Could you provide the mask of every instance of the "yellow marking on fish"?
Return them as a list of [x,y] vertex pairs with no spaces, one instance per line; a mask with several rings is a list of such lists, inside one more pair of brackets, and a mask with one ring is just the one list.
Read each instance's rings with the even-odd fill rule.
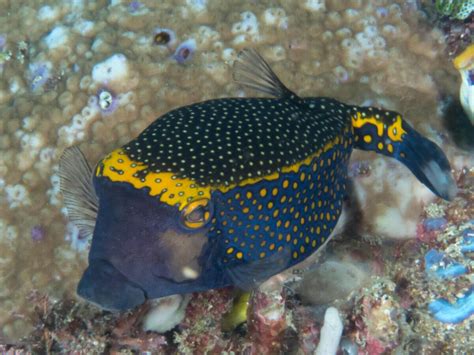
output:
[[[229,191],[233,189],[237,186],[242,187],[248,185],[252,185],[264,180],[270,181],[278,179],[281,175],[292,172],[297,173],[302,166],[310,166],[313,160],[334,147],[336,145],[342,143],[342,139],[339,137],[334,137],[336,138],[330,141],[322,148],[313,154],[304,159],[304,160],[289,166],[283,167],[280,172],[276,172],[269,175],[265,176],[250,178],[241,181],[237,184],[229,185],[228,186],[222,185],[216,186],[215,188],[220,191],[224,193]],[[282,183],[284,188],[288,187],[288,183],[286,180]]]
[[159,196],[161,201],[173,206],[178,206],[181,211],[188,203],[197,199],[205,198],[210,199],[211,192],[210,187],[204,186],[200,186],[190,179],[186,178],[178,178],[174,173],[168,172],[154,173],[156,172],[148,172],[145,176],[141,177],[137,176],[139,172],[148,168],[145,164],[131,160],[122,149],[117,149],[108,155],[101,161],[98,164],[95,172],[96,176],[104,176],[115,182],[125,182],[130,183],[135,189],[149,188],[149,196]]
[[402,141],[402,136],[407,133],[406,132],[402,127],[402,119],[400,115],[397,115],[395,122],[390,125],[387,130],[387,134],[390,140],[395,141],[393,142]]
[[469,45],[464,51],[455,58],[453,62],[454,66],[457,70],[465,69],[470,66],[474,64],[474,44]]
[[354,128],[360,128],[366,125],[366,124],[370,124],[374,125],[377,129],[377,134],[380,138],[381,137],[383,136],[384,128],[384,123],[373,116],[365,116],[365,117],[359,112],[354,116],[352,116],[352,124]]
[[[402,119],[400,115],[397,115],[393,123],[388,126],[381,120],[375,116],[364,116],[359,112],[354,116],[352,116],[352,124],[354,128],[361,128],[367,124],[371,124],[375,126],[377,130],[377,134],[379,137],[383,137],[385,131],[390,140],[394,142],[401,141],[403,136],[406,132],[402,127]],[[366,143],[370,143],[373,139],[369,135],[365,135],[363,138]]]
[[[115,182],[125,182],[130,183],[135,189],[150,188],[149,196],[160,196],[160,201],[172,206],[178,206],[180,211],[190,202],[199,198],[206,198],[210,199],[211,189],[216,189],[224,193],[230,191],[238,186],[252,185],[264,180],[270,181],[278,179],[281,174],[292,172],[297,173],[303,165],[309,166],[314,159],[331,149],[337,144],[343,143],[341,137],[336,137],[322,148],[302,161],[286,167],[282,167],[281,172],[276,172],[266,176],[251,178],[240,181],[238,184],[213,186],[201,186],[191,179],[187,178],[180,178],[175,174],[171,172],[149,172],[142,177],[136,175],[149,167],[143,163],[131,160],[123,149],[118,149],[112,152],[99,162],[96,169],[96,176],[104,176]],[[252,198],[251,192],[247,192],[246,198]]]

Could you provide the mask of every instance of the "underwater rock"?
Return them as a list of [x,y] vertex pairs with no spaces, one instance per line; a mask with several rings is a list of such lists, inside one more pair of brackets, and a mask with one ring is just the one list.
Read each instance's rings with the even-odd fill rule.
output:
[[152,309],[148,312],[143,321],[143,329],[146,331],[155,331],[161,333],[163,333],[173,328],[177,325],[184,319],[186,307],[191,297],[187,295],[175,295],[171,296],[165,297],[152,301]]
[[400,322],[402,309],[396,298],[394,293],[396,285],[390,281],[382,279],[376,279],[369,289],[364,289],[363,294],[356,301],[356,305],[350,318],[352,325],[348,329],[353,329],[349,335],[359,346],[359,353],[374,354],[379,354],[388,353],[397,346],[401,331],[401,326]]
[[274,291],[267,293],[255,291],[250,299],[247,324],[248,326],[249,337],[251,341],[250,348],[250,353],[261,354],[280,353],[283,344],[282,340],[284,333],[289,327],[291,323],[286,310],[285,297],[278,291]]
[[361,266],[349,261],[328,260],[303,274],[302,282],[298,287],[296,291],[302,298],[303,302],[315,305],[319,305],[326,304],[338,299],[344,299],[353,291],[361,287],[369,278],[369,274]]
[[301,353],[306,355],[313,354],[319,342],[321,326],[316,322],[314,313],[312,307],[298,307],[294,309],[292,314],[296,330],[297,328],[298,344],[298,351]]
[[340,351],[341,349],[343,355],[358,355],[358,347],[353,341],[346,337],[344,337],[341,339],[340,346]]
[[378,157],[367,163],[356,164],[350,168],[353,177],[354,189],[354,197],[360,205],[360,210],[363,217],[360,225],[368,235],[379,235],[384,238],[399,239],[411,238],[416,235],[417,224],[424,205],[433,200],[434,196],[410,175],[405,168],[392,162],[384,157]]
[[186,309],[186,315],[174,334],[174,342],[180,354],[203,354],[213,351],[218,353],[230,347],[230,339],[224,336],[221,328],[223,316],[227,314],[232,305],[231,288],[224,288],[226,289],[214,290],[201,293],[194,293]]

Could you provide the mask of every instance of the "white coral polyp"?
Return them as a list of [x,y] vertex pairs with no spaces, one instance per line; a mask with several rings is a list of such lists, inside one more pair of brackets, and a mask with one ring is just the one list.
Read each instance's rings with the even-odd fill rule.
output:
[[31,201],[29,197],[29,193],[25,186],[21,184],[14,185],[7,185],[5,188],[6,196],[10,209],[14,209],[20,207],[26,206],[31,204]]

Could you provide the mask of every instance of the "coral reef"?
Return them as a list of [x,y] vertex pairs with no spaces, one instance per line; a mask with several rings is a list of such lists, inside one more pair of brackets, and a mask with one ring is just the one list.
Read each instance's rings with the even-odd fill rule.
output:
[[291,321],[290,314],[286,312],[285,298],[280,291],[276,290],[269,292],[255,292],[252,296],[250,300],[249,310],[247,322],[250,344],[245,350],[255,354],[263,354],[278,353],[284,351],[284,344],[281,340],[287,330],[291,325]]
[[[0,352],[23,348],[37,353],[83,351],[128,351],[233,352],[272,349],[310,353],[315,351],[323,324],[323,310],[332,305],[338,309],[345,326],[340,347],[361,353],[426,351],[466,352],[471,348],[472,315],[453,325],[437,321],[428,308],[436,299],[463,310],[471,297],[472,277],[471,242],[460,243],[474,213],[472,158],[455,149],[443,133],[437,110],[439,90],[457,94],[458,77],[448,60],[461,52],[472,40],[472,20],[456,21],[430,17],[426,10],[432,3],[419,7],[415,1],[361,0],[282,0],[278,5],[270,1],[214,1],[197,0],[153,2],[145,1],[53,1],[46,5],[33,1],[14,2],[0,1],[7,16],[0,16],[0,267],[0,344]],[[151,309],[150,303],[124,316],[106,313],[73,298],[80,274],[85,269],[89,242],[65,219],[56,168],[63,149],[78,143],[92,165],[106,153],[129,141],[160,115],[177,106],[216,97],[249,95],[232,82],[230,67],[239,48],[254,46],[269,60],[283,81],[301,95],[323,95],[358,104],[373,104],[402,112],[412,124],[445,148],[457,172],[461,188],[459,196],[450,204],[438,201],[403,169],[389,160],[362,153],[355,154],[350,167],[354,182],[354,204],[359,206],[360,225],[329,244],[344,270],[355,264],[361,273],[343,280],[351,285],[336,290],[336,300],[316,298],[310,301],[286,293],[293,285],[277,290],[256,292],[250,298],[249,324],[225,333],[219,324],[233,301],[229,289],[193,295],[182,321],[163,335],[143,331],[143,321]],[[431,249],[468,268],[465,274],[440,280],[426,272],[424,257]],[[378,275],[374,282],[360,281],[358,275]],[[175,52],[186,39],[194,39],[191,47]],[[396,245],[383,240],[397,237]]]

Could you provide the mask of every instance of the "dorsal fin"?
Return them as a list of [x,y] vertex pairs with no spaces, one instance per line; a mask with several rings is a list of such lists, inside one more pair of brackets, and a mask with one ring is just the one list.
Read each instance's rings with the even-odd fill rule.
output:
[[255,49],[250,48],[246,49],[243,49],[238,55],[233,67],[233,79],[238,83],[242,85],[270,95],[279,98],[287,97],[296,95],[284,85],[266,62]]
[[63,195],[65,204],[68,214],[69,220],[76,225],[83,236],[88,238],[92,236],[95,225],[99,203],[92,182],[92,171],[85,157],[82,152],[76,145],[65,150],[61,156],[59,166],[60,186],[60,190]]

